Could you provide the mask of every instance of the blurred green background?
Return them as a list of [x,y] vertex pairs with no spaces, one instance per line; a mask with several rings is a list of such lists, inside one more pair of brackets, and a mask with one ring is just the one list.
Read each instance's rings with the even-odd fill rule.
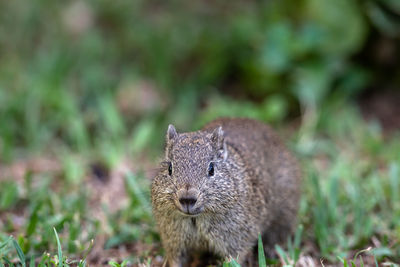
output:
[[153,1],[43,1],[1,1],[0,6],[0,128],[2,160],[11,160],[19,150],[40,151],[51,148],[51,144],[64,145],[73,150],[83,150],[107,142],[118,142],[121,138],[130,137],[130,150],[161,145],[160,133],[164,131],[166,124],[172,122],[182,129],[191,129],[218,115],[238,115],[256,117],[269,122],[279,122],[292,116],[299,116],[303,107],[317,109],[337,99],[346,100],[351,99],[365,89],[376,87],[399,86],[400,81],[399,64],[400,4],[397,0],[365,1],[347,0],[259,1],[215,2]]
[[[20,237],[24,253],[35,255],[54,246],[53,225],[60,232],[72,232],[65,227],[66,222],[77,228],[64,240],[72,256],[79,250],[74,243],[86,213],[79,200],[85,195],[83,181],[88,167],[101,178],[126,158],[133,164],[134,175],[126,178],[131,207],[139,207],[148,201],[148,185],[145,181],[141,192],[137,191],[137,182],[142,183],[144,173],[162,154],[166,126],[171,122],[181,131],[198,129],[205,123],[219,116],[242,116],[255,118],[273,124],[287,139],[306,169],[305,191],[300,220],[306,229],[303,244],[314,243],[316,253],[335,261],[371,244],[373,237],[380,240],[381,250],[375,254],[384,259],[399,260],[400,246],[391,244],[400,240],[398,193],[399,189],[399,123],[400,51],[400,2],[396,0],[202,1],[57,1],[43,0],[27,1],[0,1],[0,162],[6,179],[0,177],[0,212],[9,219],[19,207],[27,208],[21,228],[0,223],[3,241],[11,232]],[[53,175],[25,172],[25,190],[12,182],[14,176],[4,170],[15,162],[40,157],[57,159],[62,165],[61,177],[69,185],[53,196],[40,198],[41,193],[30,194],[30,179],[36,175],[44,181],[36,190],[49,190]],[[115,218],[111,215],[106,232],[110,247],[139,240],[151,243],[159,239],[151,226],[148,234],[140,232],[140,222],[152,223],[147,211],[133,213],[127,208]],[[40,231],[37,224],[40,212],[54,219]],[[381,106],[390,107],[380,120],[363,120],[383,113]],[[86,244],[97,234],[94,229],[82,243]],[[378,215],[371,217],[370,225],[365,221],[369,212]],[[97,223],[88,218],[88,224],[98,229]],[[340,185],[350,192],[338,192]],[[36,242],[35,235],[43,238],[42,242]],[[335,220],[342,220],[344,225],[337,225]],[[64,200],[69,200],[72,204],[65,206]],[[364,192],[377,196],[371,199]],[[314,176],[327,178],[319,181]]]

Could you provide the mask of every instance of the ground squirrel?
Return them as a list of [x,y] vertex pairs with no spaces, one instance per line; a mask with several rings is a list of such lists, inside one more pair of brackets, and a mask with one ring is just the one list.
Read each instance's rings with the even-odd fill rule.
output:
[[151,194],[153,211],[160,233],[169,267],[187,266],[197,253],[210,253],[222,260],[231,257],[243,264],[247,255],[256,246],[258,234],[262,234],[264,246],[267,252],[273,251],[275,244],[284,242],[293,229],[295,224],[300,192],[300,173],[297,162],[284,146],[272,129],[267,125],[252,119],[223,118],[212,121],[199,131],[179,134],[171,124],[168,128],[166,138],[165,160],[161,164],[160,170],[152,181]]

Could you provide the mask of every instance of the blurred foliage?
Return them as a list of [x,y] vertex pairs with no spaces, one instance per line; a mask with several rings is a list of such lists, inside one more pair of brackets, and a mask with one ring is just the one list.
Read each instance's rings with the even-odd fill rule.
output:
[[328,101],[333,93],[347,99],[366,87],[369,82],[387,81],[381,76],[391,75],[390,82],[398,86],[400,74],[397,67],[389,73],[378,72],[382,64],[398,64],[393,55],[398,49],[388,51],[384,57],[385,63],[374,59],[366,66],[364,54],[372,42],[374,49],[373,54],[379,54],[382,45],[394,47],[399,44],[400,7],[397,0],[359,1],[355,0],[243,1],[228,4],[222,1],[206,2],[164,1],[58,1],[40,0],[27,3],[19,0],[0,2],[0,147],[2,160],[10,160],[18,152],[15,148],[28,148],[32,151],[48,149],[50,144],[64,145],[74,150],[83,151],[94,146],[101,150],[111,146],[118,150],[122,136],[130,139],[129,152],[135,154],[147,147],[160,148],[162,141],[160,137],[167,123],[173,122],[183,129],[188,129],[197,122],[209,120],[220,115],[238,115],[254,117],[271,122],[278,122],[290,115],[298,115],[302,107],[318,108]]
[[[300,225],[294,241],[289,242],[287,253],[279,248],[279,256],[296,262],[301,252],[309,253],[303,244],[313,243],[319,254],[333,262],[352,256],[354,251],[362,251],[372,243],[377,247],[370,251],[378,261],[398,261],[400,232],[399,224],[400,144],[398,134],[386,141],[378,122],[366,123],[351,102],[366,90],[385,88],[400,88],[400,2],[396,0],[330,0],[208,1],[157,1],[153,0],[89,1],[14,0],[0,2],[0,163],[29,158],[31,154],[56,158],[60,165],[60,173],[27,173],[23,185],[15,181],[0,181],[0,234],[0,264],[16,257],[8,237],[12,233],[21,251],[31,258],[57,262],[54,227],[60,235],[61,247],[74,258],[83,258],[93,244],[92,240],[102,231],[107,233],[106,249],[131,242],[151,244],[159,241],[150,215],[149,186],[141,171],[148,167],[141,165],[140,157],[160,155],[167,123],[174,123],[179,130],[192,130],[219,116],[245,116],[276,124],[293,117],[302,117],[291,144],[297,153],[305,170],[303,199],[300,204]],[[124,158],[129,158],[135,172],[124,175],[128,203],[114,213],[103,207],[106,216],[106,229],[101,229],[99,220],[91,217],[88,196],[92,192],[86,183],[88,168],[94,161],[98,169],[112,170]],[[146,251],[137,257],[148,257],[150,252]]]

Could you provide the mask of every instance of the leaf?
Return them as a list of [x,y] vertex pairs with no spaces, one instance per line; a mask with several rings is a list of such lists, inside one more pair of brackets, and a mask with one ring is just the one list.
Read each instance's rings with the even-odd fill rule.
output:
[[23,267],[27,266],[26,265],[26,262],[25,255],[22,250],[18,243],[14,238],[13,240],[13,244],[17,252],[19,258],[21,262]]
[[231,267],[240,267],[241,266],[238,262],[233,259],[229,262],[229,263]]
[[229,261],[225,261],[223,264],[223,267],[241,267],[241,265],[233,259],[231,259],[233,258],[229,259]]
[[392,256],[395,254],[387,247],[378,247],[380,248],[375,248],[370,252],[372,252],[374,256],[380,257],[387,256]]
[[364,267],[364,264],[363,259],[360,254],[359,259],[360,257],[360,267]]
[[399,197],[400,191],[399,193],[400,183],[400,170],[398,165],[394,162],[393,161],[390,165],[389,170],[389,176],[391,188],[391,197],[393,204],[398,203]]
[[54,226],[53,229],[56,237],[58,249],[59,267],[63,267],[63,261],[62,250],[59,238],[56,230]]
[[286,70],[290,66],[292,55],[292,51],[291,46],[293,39],[293,30],[291,24],[285,21],[270,25],[266,33],[267,41],[264,45],[260,56],[261,64],[273,73],[281,73]]
[[120,267],[120,263],[119,265],[118,263],[114,261],[110,261],[107,263],[113,267]]
[[131,172],[127,172],[125,176],[126,186],[127,184],[127,190],[130,195],[136,197],[144,211],[146,211],[147,214],[151,214],[151,208],[150,210],[151,205],[148,200],[145,196],[143,191],[142,191],[140,186],[137,180],[138,176],[131,173]]
[[8,258],[4,257],[3,256],[3,260],[7,263],[7,266],[14,267],[14,265]]
[[284,261],[286,263],[290,262],[289,261],[286,254],[283,250],[279,245],[275,245],[275,248],[277,252]]
[[321,40],[319,42],[319,47],[325,54],[338,55],[346,55],[355,51],[357,51],[364,42],[366,34],[366,23],[361,11],[362,9],[358,8],[357,1],[339,0],[334,1],[326,0],[308,0],[306,1],[305,9],[314,25],[318,25],[323,33]]
[[1,184],[0,197],[0,210],[5,209],[11,208],[17,201],[19,192],[18,191],[18,187],[16,183],[12,181],[8,182],[6,182]]
[[86,259],[88,255],[92,249],[94,244],[94,241],[93,238],[90,242],[89,246],[86,250],[84,254],[83,259],[80,261],[82,261],[84,265],[83,266],[87,265],[86,264]]
[[155,130],[155,126],[156,126],[153,121],[147,120],[143,120],[136,125],[132,138],[130,145],[130,147],[133,153],[137,153],[150,144],[152,140],[152,134]]
[[7,244],[8,246],[8,244],[11,239],[13,239],[12,235],[11,237],[10,235],[9,238],[7,240],[0,244],[0,249],[3,249]]
[[26,232],[27,237],[30,237],[34,232],[36,228],[37,223],[39,218],[38,216],[38,212],[42,205],[40,203],[36,205],[29,219],[29,221]]
[[259,233],[258,242],[258,255],[259,267],[266,267],[267,265],[266,266],[266,261],[264,251],[261,235]]

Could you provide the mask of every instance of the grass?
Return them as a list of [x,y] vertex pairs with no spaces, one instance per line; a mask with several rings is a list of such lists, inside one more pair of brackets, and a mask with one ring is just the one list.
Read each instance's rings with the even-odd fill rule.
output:
[[259,233],[258,242],[258,262],[260,267],[266,267],[266,262],[264,250],[262,241],[261,236]]
[[[357,110],[346,104],[331,107],[341,119],[324,113],[304,120],[299,130],[292,135],[290,145],[302,162],[304,172],[303,195],[300,205],[299,226],[293,239],[289,240],[286,247],[276,247],[280,264],[287,266],[292,266],[306,256],[311,255],[314,261],[342,266],[362,266],[363,262],[396,265],[400,260],[400,227],[399,191],[400,177],[400,140],[397,133],[386,138],[376,122],[367,123],[362,120]],[[88,262],[88,257],[95,249],[97,242],[101,243],[100,251],[105,252],[121,249],[129,251],[123,256],[104,258],[112,267],[154,260],[156,255],[163,254],[151,215],[149,199],[149,183],[145,176],[146,162],[134,157],[138,164],[145,164],[134,172],[126,171],[120,175],[121,186],[110,198],[124,198],[125,202],[119,205],[118,209],[113,209],[113,203],[93,202],[93,196],[99,193],[94,190],[93,174],[89,173],[92,161],[84,162],[81,155],[64,151],[58,159],[61,163],[54,171],[28,171],[21,177],[9,177],[0,181],[1,230],[0,235],[0,263],[5,264],[15,263],[27,264],[32,262],[44,266],[64,264],[63,266],[78,264],[84,267]],[[116,150],[116,160],[102,161],[108,172],[114,171],[130,151],[126,149]],[[101,218],[95,216],[99,208],[105,216]],[[96,160],[93,154],[85,152],[85,157]],[[103,194],[112,190],[106,182]],[[107,179],[116,179],[110,172]],[[264,264],[260,253],[260,267]],[[129,248],[137,243],[140,248]],[[201,116],[209,116],[206,110]],[[238,266],[232,261],[229,266]],[[106,240],[98,241],[100,237]]]
[[[360,113],[355,96],[366,87],[398,87],[398,71],[394,48],[382,61],[369,47],[380,47],[383,39],[386,47],[398,47],[396,12],[399,6],[392,1],[370,1],[365,5],[359,1],[302,1],[295,9],[289,1],[251,2],[240,1],[228,7],[217,3],[178,4],[173,1],[156,7],[147,1],[59,1],[43,0],[39,3],[16,1],[0,1],[0,191],[0,265],[57,266],[99,264],[118,266],[159,264],[164,253],[151,215],[149,180],[161,155],[166,126],[173,122],[182,131],[199,129],[203,124],[219,116],[245,116],[268,122],[278,129],[300,160],[304,173],[298,228],[285,247],[276,247],[279,265],[293,266],[297,262],[342,266],[379,265],[398,266],[400,259],[400,136],[399,130],[389,133],[382,129],[378,121],[365,121]],[[77,13],[82,12],[87,21],[76,20]],[[298,116],[301,121],[292,122],[288,119]],[[266,258],[266,264],[275,263]],[[226,264],[237,266],[235,261]]]

